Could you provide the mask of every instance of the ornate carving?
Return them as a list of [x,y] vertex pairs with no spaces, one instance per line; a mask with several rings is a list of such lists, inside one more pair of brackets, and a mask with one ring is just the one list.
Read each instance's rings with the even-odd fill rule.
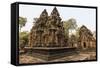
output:
[[48,14],[45,8],[42,13],[41,12],[40,16],[35,23],[32,29],[31,29],[29,41],[30,44],[28,45],[35,47],[61,47],[66,45],[65,42],[64,32],[63,23],[61,20],[60,15],[56,7],[54,7],[53,11],[52,11],[50,16],[48,16]]
[[80,44],[82,48],[86,48],[95,47],[95,41],[96,41],[93,36],[92,32],[85,26],[84,25],[80,28],[79,33],[79,44]]

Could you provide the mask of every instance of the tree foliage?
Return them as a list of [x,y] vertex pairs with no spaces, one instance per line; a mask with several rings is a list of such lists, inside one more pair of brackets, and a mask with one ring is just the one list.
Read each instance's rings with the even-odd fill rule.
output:
[[69,34],[69,31],[73,32],[71,31],[74,30],[77,28],[77,24],[75,23],[77,23],[75,19],[72,18],[67,21],[62,21],[65,23],[63,25],[65,29],[65,34]]
[[80,28],[79,26],[76,30],[76,37],[79,38],[79,32]]
[[28,39],[29,33],[25,31],[24,32],[20,32],[19,35],[19,46],[22,50],[25,46],[26,45],[28,44]]
[[21,30],[21,29],[24,25],[25,27],[25,25],[27,21],[27,19],[23,17],[19,17],[19,22],[20,32]]

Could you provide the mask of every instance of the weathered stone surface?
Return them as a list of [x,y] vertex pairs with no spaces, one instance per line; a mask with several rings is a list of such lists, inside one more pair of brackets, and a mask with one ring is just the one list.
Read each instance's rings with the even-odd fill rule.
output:
[[26,51],[28,51],[26,52],[32,55],[33,57],[40,58],[47,61],[61,58],[67,56],[69,54],[73,53],[77,53],[77,52],[76,48],[62,47],[53,47],[55,48],[51,47],[36,47],[32,48],[29,48],[28,50],[28,47]]
[[79,33],[79,37],[78,42],[79,40],[79,45],[80,45],[82,46],[78,46],[84,49],[88,48],[92,48],[96,47],[96,40],[93,36],[92,32],[85,26],[83,25],[80,29]]
[[66,42],[68,41],[65,42],[64,30],[63,26],[63,22],[61,20],[60,15],[56,7],[55,7],[51,13],[51,14],[49,17],[47,12],[45,8],[42,13],[41,12],[40,16],[36,21],[34,25],[31,30],[29,40],[29,46],[34,47],[66,47],[67,46]]

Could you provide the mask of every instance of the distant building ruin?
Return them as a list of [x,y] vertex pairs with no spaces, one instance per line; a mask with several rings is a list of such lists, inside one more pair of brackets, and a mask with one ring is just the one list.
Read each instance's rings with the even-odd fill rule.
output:
[[96,40],[93,36],[92,32],[85,26],[84,25],[80,28],[79,33],[79,37],[78,41],[79,43],[79,47],[84,48],[92,48],[96,47]]

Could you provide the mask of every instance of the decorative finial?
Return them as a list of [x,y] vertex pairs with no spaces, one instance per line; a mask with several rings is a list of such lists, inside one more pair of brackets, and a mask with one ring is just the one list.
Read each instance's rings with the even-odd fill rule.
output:
[[40,17],[43,16],[48,16],[48,14],[46,10],[47,9],[44,9],[40,16]]
[[55,15],[59,16],[59,13],[56,7],[55,6],[51,13],[51,15]]

